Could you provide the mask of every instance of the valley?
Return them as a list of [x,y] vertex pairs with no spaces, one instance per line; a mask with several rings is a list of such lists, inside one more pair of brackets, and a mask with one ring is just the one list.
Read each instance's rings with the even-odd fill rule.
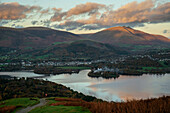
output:
[[[72,110],[76,112],[94,112],[99,110],[90,107],[91,105],[99,107],[108,112],[115,110],[119,111],[119,106],[123,109],[129,109],[127,105],[135,105],[139,109],[144,108],[149,105],[157,104],[160,100],[165,107],[169,105],[169,82],[168,82],[170,70],[170,41],[168,38],[161,36],[149,34],[127,27],[115,27],[103,30],[99,32],[91,34],[81,35],[56,30],[42,27],[38,27],[22,28],[18,29],[1,27],[0,30],[0,54],[0,85],[1,89],[0,94],[0,110],[15,111],[19,110],[31,105],[33,99],[35,105],[39,100],[46,98],[47,104],[42,106],[43,110],[38,107],[29,112],[37,112],[46,110],[55,111],[56,109],[61,110],[61,112],[71,112]],[[18,105],[13,102],[13,105],[7,103],[19,99],[23,99],[29,101],[27,105]],[[107,109],[103,106],[111,106],[113,105],[118,107],[114,109],[113,108]],[[167,108],[161,110],[161,112],[166,112]],[[151,105],[150,110],[155,109]],[[140,103],[143,103],[143,106],[139,106]],[[67,99],[63,102],[63,97]],[[160,111],[159,106],[156,110]],[[153,97],[157,99],[148,99]],[[57,103],[55,99],[59,99]],[[130,102],[126,101],[130,98]],[[13,98],[14,100],[7,100]],[[150,87],[149,84],[153,84]],[[75,98],[75,102],[69,102],[74,101]],[[62,111],[64,109],[67,111]]]

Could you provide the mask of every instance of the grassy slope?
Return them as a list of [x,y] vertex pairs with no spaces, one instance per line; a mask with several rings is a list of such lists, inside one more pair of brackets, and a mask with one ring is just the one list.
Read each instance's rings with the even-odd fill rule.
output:
[[[9,99],[4,101],[0,101],[0,109],[6,108],[9,109],[10,109],[11,106],[15,106],[16,107],[14,111],[12,112],[16,112],[15,111],[20,109],[24,107],[31,106],[32,106],[39,103],[39,99],[37,98],[32,99],[28,98],[12,98],[14,99]],[[1,113],[1,110],[0,111]]]
[[[170,97],[168,96],[166,97],[161,97],[157,99],[138,100],[134,100],[126,102],[117,103],[113,102],[87,102],[80,99],[76,99],[63,97],[50,97],[46,99],[48,99],[48,103],[44,106],[40,107],[38,107],[29,112],[30,113],[91,113],[89,112],[96,113],[109,113],[113,112],[118,113],[130,113],[135,112],[142,113],[146,112],[161,113],[168,113],[170,109],[169,110],[170,101]],[[16,99],[12,99],[6,100],[4,101],[6,105],[15,105],[13,106],[21,105],[26,106],[35,104],[35,102],[34,102],[28,98],[14,98]],[[15,109],[14,113],[16,111],[16,107]]]
[[[169,109],[170,99],[170,97],[161,97],[157,99],[138,100],[134,100],[126,102],[117,103],[113,102],[88,102],[81,100],[79,100],[68,98],[65,99],[57,98],[49,100],[49,102],[50,104],[46,104],[48,105],[42,107],[36,108],[29,113],[49,113],[47,112],[54,113],[91,113],[89,112],[96,113],[113,113],[111,112],[118,113],[134,113],[132,112],[139,113],[146,113],[150,112],[155,113],[168,113]],[[51,104],[52,102],[54,104]],[[90,110],[87,110],[88,109]]]
[[90,113],[90,111],[88,110],[84,110],[82,107],[78,106],[64,106],[60,105],[62,106],[45,106],[37,108],[29,112],[30,113]]
[[[44,106],[36,108],[29,112],[30,113],[89,113],[91,112],[87,109],[80,106],[65,106],[61,105],[57,106],[52,106],[49,104],[55,103],[60,101],[56,101],[54,99],[56,98],[51,97],[53,98],[48,98],[48,104]],[[62,97],[65,98],[67,97]]]
[[11,106],[12,105],[25,107],[34,105],[38,103],[39,103],[39,99],[37,98],[32,99],[32,100],[29,98],[12,98],[14,99],[9,99],[4,101],[0,101],[0,103],[6,103],[1,105],[0,104],[0,108],[6,106]]

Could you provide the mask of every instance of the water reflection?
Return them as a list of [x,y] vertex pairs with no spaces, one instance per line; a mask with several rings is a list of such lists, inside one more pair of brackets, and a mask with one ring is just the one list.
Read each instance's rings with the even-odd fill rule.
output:
[[44,76],[43,74],[36,74],[30,71],[31,72],[27,71],[24,71],[20,72],[0,72],[0,75],[8,75],[18,77],[31,77]]
[[60,75],[56,76],[48,77],[49,80],[58,83],[60,83],[69,87],[75,90],[83,93],[89,95],[95,96],[99,98],[101,98],[108,101],[118,101],[130,99],[136,99],[154,97],[158,97],[164,95],[170,95],[170,84],[169,82],[170,78],[169,74],[161,75],[162,76],[154,75],[148,75],[144,74],[143,76],[120,76],[119,78],[115,79],[92,78],[88,77],[87,74],[89,71],[90,70],[86,70],[82,71],[78,74],[74,74],[67,76]]
[[[43,78],[54,82],[59,83],[71,88],[72,89],[85,94],[88,95],[94,96],[101,99],[109,101],[120,101],[130,99],[138,99],[143,98],[143,99],[151,97],[158,97],[164,95],[170,95],[170,74],[160,75],[162,76],[154,75],[149,75],[145,74],[141,76],[124,76],[120,75],[120,77],[116,79],[115,79],[91,78],[87,76],[87,75],[90,70],[84,70],[77,74],[71,74],[73,75],[66,74],[62,74],[54,76],[53,75]],[[14,75],[29,77],[27,76],[35,76],[35,74],[33,73],[26,73],[22,72],[22,73],[11,72],[8,74],[9,72],[8,72],[3,75]],[[1,76],[2,72],[0,72]]]

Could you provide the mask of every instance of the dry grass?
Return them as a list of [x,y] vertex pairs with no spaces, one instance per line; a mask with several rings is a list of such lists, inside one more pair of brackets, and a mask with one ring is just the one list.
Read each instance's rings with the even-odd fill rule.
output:
[[0,109],[0,113],[10,113],[16,109],[18,107],[14,106],[6,106],[1,108]]
[[65,101],[78,102],[86,102],[81,99],[69,98],[55,98],[55,101]]
[[[135,100],[127,102],[116,103],[112,102],[111,103],[107,102],[88,102],[78,99],[62,99],[60,100],[64,102],[59,102],[51,104],[51,105],[56,106],[60,105],[69,106],[81,106],[85,108],[87,108],[93,113],[170,113],[170,96],[166,97],[162,97],[157,99],[139,100]],[[61,99],[56,98],[58,99],[54,99],[58,101]]]

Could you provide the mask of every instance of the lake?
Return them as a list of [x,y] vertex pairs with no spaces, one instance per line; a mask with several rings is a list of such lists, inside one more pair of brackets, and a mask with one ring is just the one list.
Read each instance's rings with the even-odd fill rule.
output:
[[[118,101],[116,102],[124,101],[132,99],[143,99],[155,97],[159,97],[165,95],[170,95],[170,74],[160,75],[154,75],[144,74],[141,76],[126,76],[120,75],[120,77],[116,79],[91,78],[87,76],[87,75],[90,70],[85,70],[81,71],[77,74],[64,74],[47,76],[43,78],[43,79],[62,84],[76,91],[81,92],[84,94],[94,96],[101,99],[108,101]],[[40,77],[44,75],[35,74],[32,72],[0,72],[0,75],[9,75],[19,77],[34,77],[38,76]]]

